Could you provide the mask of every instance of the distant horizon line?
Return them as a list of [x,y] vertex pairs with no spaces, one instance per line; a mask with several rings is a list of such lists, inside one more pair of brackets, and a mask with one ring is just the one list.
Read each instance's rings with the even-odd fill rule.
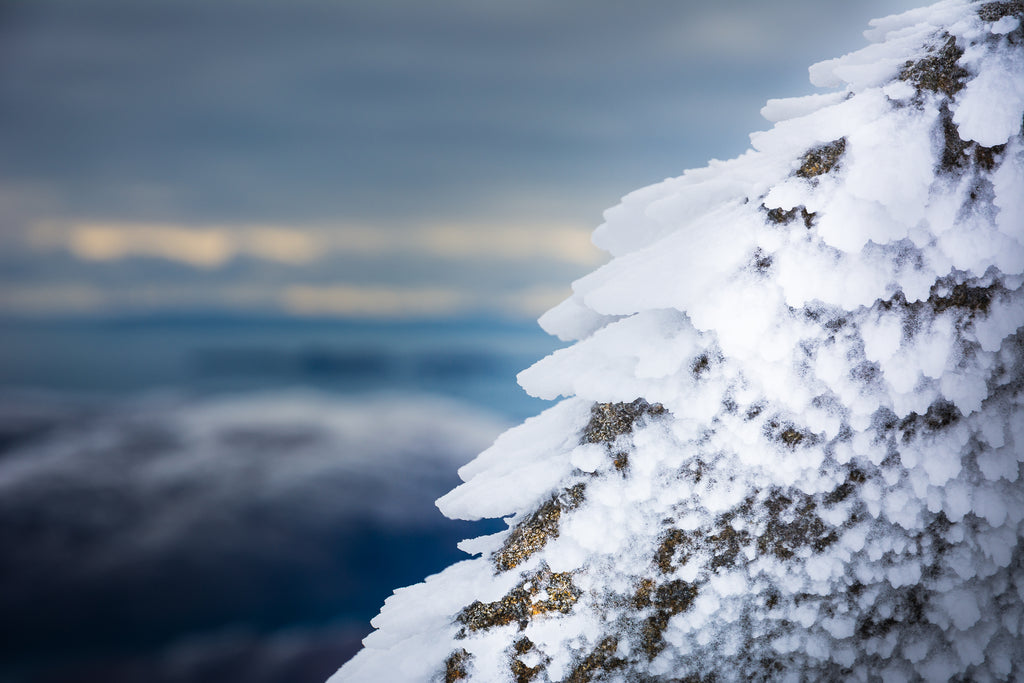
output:
[[376,316],[368,315],[304,315],[272,310],[258,311],[183,309],[93,312],[0,313],[0,327],[23,325],[31,326],[70,325],[171,324],[286,324],[318,326],[370,326],[397,327],[409,325],[476,325],[521,327],[538,325],[536,316],[516,315],[506,311],[485,312],[480,311],[439,314]]

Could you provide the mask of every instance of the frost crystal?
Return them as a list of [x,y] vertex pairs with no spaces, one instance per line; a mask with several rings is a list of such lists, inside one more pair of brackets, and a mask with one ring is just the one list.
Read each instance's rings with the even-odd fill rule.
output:
[[1022,2],[948,1],[873,22],[866,49],[811,67],[812,81],[839,89],[835,94],[769,102],[764,111],[775,127],[751,136],[752,151],[632,193],[608,213],[594,240],[615,258],[574,285],[574,296],[540,319],[547,331],[577,342],[521,373],[519,382],[534,395],[563,402],[507,433],[460,472],[465,482],[437,503],[454,518],[507,517],[509,531],[463,543],[476,556],[395,594],[385,605],[361,651],[331,681],[451,681],[1024,680],[1024,477],[1024,38]]

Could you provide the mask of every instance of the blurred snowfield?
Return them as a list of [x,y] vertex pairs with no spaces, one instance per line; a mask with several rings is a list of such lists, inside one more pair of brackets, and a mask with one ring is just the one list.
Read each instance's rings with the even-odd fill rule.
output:
[[[381,603],[396,587],[411,584],[466,556],[455,547],[460,539],[493,530],[498,522],[475,524],[447,520],[433,502],[459,482],[455,471],[528,410],[505,365],[524,362],[517,353],[540,353],[531,340],[545,335],[530,329],[517,344],[506,329],[491,343],[487,334],[456,334],[465,344],[443,356],[444,334],[421,333],[410,343],[405,332],[365,336],[353,333],[337,337],[373,349],[384,366],[406,365],[390,373],[355,364],[317,373],[321,387],[281,369],[289,363],[219,367],[225,386],[214,387],[210,356],[247,362],[243,352],[211,351],[202,339],[173,345],[173,353],[154,351],[151,341],[168,335],[117,333],[108,346],[112,374],[102,383],[103,354],[88,372],[98,377],[72,389],[20,367],[22,389],[7,371],[0,402],[0,681],[303,681],[324,679],[357,649]],[[304,339],[276,346],[278,358],[352,358],[354,351]],[[116,373],[116,356],[149,358],[148,376]],[[175,359],[196,370],[177,377],[177,387],[171,381]],[[438,392],[420,390],[426,375]],[[82,340],[65,329],[67,346]]]

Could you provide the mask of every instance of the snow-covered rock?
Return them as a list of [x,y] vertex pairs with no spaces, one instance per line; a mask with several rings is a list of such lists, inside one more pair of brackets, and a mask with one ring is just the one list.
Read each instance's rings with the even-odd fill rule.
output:
[[520,374],[520,383],[536,396],[566,400],[511,431],[459,472],[465,483],[437,502],[444,514],[454,518],[507,517],[508,531],[462,544],[477,555],[389,598],[360,652],[331,681],[392,681],[1024,680],[1024,477],[1024,29],[1024,3],[949,1],[872,22],[868,48],[810,68],[813,83],[838,89],[832,94],[769,102],[764,111],[775,127],[751,136],[752,151],[630,194],[607,214],[594,239],[614,260],[575,283],[573,296],[540,319],[547,331],[576,342]]

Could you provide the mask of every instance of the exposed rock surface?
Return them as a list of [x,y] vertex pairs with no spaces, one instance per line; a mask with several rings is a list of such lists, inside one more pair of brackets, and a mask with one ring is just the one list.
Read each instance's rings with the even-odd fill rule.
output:
[[753,151],[631,194],[608,213],[594,240],[613,255],[613,262],[575,283],[573,297],[541,318],[546,330],[577,342],[519,375],[525,389],[544,398],[570,397],[505,435],[459,473],[466,482],[438,502],[445,515],[461,518],[508,516],[509,531],[462,544],[475,557],[398,593],[386,603],[362,652],[331,681],[495,681],[1024,680],[1024,478],[1024,36],[1022,3],[952,0],[872,23],[869,48],[811,68],[813,82],[838,89],[833,94],[769,102],[762,113],[777,126],[752,136]]

